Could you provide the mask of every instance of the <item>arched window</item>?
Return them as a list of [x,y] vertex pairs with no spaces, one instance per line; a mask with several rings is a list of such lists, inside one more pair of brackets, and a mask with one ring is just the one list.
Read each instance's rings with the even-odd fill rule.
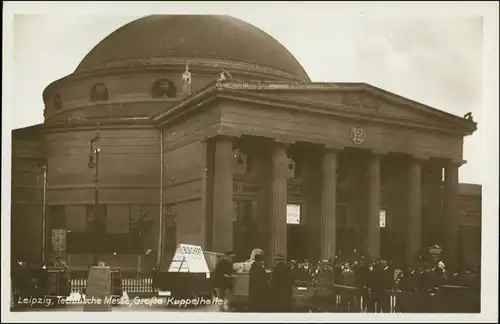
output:
[[174,85],[172,81],[164,79],[155,82],[152,89],[152,97],[155,98],[174,98],[176,95],[176,90]]
[[60,94],[56,94],[53,99],[52,106],[53,104],[53,109],[57,110],[62,109],[62,103]]
[[98,83],[93,86],[91,90],[90,99],[92,102],[97,101],[107,101],[108,99],[108,93],[107,89],[103,83]]

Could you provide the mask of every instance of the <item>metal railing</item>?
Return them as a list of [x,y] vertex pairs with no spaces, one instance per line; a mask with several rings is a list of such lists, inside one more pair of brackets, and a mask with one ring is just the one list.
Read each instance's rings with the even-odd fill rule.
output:
[[367,290],[359,288],[335,285],[333,289],[335,297],[335,305],[332,310],[335,312],[362,312],[405,313],[480,313],[480,293],[463,287],[444,287],[435,293],[404,291],[397,291],[387,290],[379,294],[374,295]]
[[[158,290],[153,288],[153,281],[152,276],[148,274],[134,273],[121,273],[121,278],[122,288],[127,294],[140,295],[155,295]],[[88,272],[84,271],[78,271],[80,272],[71,273],[70,278],[70,282],[71,292],[76,293],[85,293],[87,285]]]

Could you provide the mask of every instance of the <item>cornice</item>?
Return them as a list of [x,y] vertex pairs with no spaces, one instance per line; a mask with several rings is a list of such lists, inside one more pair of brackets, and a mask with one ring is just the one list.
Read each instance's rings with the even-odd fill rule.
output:
[[451,119],[456,122],[460,123],[471,130],[471,132],[475,131],[477,127],[477,123],[466,120],[460,117],[437,109],[406,98],[365,83],[338,83],[302,82],[298,81],[292,82],[268,81],[249,81],[239,82],[226,81],[217,83],[217,88],[221,90],[267,91],[354,91],[367,92],[376,97],[388,99],[395,103],[411,107],[425,113],[434,115],[438,117]]
[[[217,98],[261,104],[269,106],[277,106],[302,111],[332,115],[349,119],[355,119],[414,128],[426,129],[438,132],[460,135],[466,135],[475,127],[475,123],[464,120],[460,117],[448,114],[438,116],[455,126],[448,129],[442,127],[434,126],[412,119],[382,113],[356,109],[352,106],[341,104],[324,104],[262,94],[262,90],[273,91],[277,90],[316,91],[334,90],[339,91],[363,91],[372,86],[359,83],[332,83],[268,82],[263,81],[255,82],[237,82],[225,81],[223,82],[214,82],[196,94],[176,105],[167,111],[152,118],[161,126],[173,120],[174,116],[183,115],[194,110],[203,103],[202,98],[207,102]],[[190,107],[195,103],[197,107]],[[258,90],[257,93],[251,90]],[[210,100],[206,99],[212,96]]]
[[97,71],[121,68],[131,69],[130,68],[150,66],[185,66],[185,64],[195,67],[229,68],[241,70],[245,70],[258,72],[266,74],[279,76],[293,80],[300,79],[294,75],[276,68],[259,64],[255,64],[248,62],[227,60],[198,58],[180,57],[169,57],[167,58],[149,58],[131,59],[109,63],[98,69],[83,71],[75,71],[75,75]]
[[[323,114],[348,119],[364,120],[368,122],[395,125],[401,127],[408,127],[458,135],[466,135],[475,130],[476,123],[464,119],[403,98],[363,83],[322,83],[267,81],[244,82],[238,81],[212,82],[201,90],[191,96],[183,98],[160,114],[151,117],[131,118],[117,118],[101,120],[88,119],[83,121],[61,122],[53,122],[45,123],[43,128],[47,131],[69,128],[92,129],[98,121],[104,126],[113,127],[121,126],[138,127],[152,126],[163,127],[196,110],[201,109],[214,100],[223,99],[260,104],[270,106],[286,108],[306,112]],[[328,104],[292,99],[275,95],[280,91],[286,92],[293,91],[368,91],[375,96],[381,96],[385,98],[395,98],[400,101],[404,99],[403,105],[421,109],[426,108],[426,113],[442,118],[444,123],[448,122],[449,128],[429,125],[414,119],[356,109],[352,106],[341,104]],[[274,94],[266,93],[268,91]]]
[[369,111],[356,110],[351,107],[346,105],[334,104],[330,105],[292,100],[281,98],[271,98],[267,96],[259,96],[254,94],[238,93],[233,94],[229,93],[221,93],[217,97],[232,100],[259,104],[269,106],[277,106],[303,112],[317,113],[325,115],[334,116],[346,119],[357,120],[361,120],[372,123],[388,124],[403,127],[432,130],[437,132],[463,135],[463,132],[451,130],[441,127],[428,125],[414,120],[402,118],[391,115],[384,115],[377,113],[373,113]]
[[113,119],[97,119],[79,120],[64,122],[54,122],[44,123],[42,128],[40,128],[40,132],[43,133],[64,132],[78,130],[95,130],[99,123],[99,129],[120,129],[127,128],[131,129],[133,128],[137,129],[154,128],[154,124],[150,118],[115,118]]
[[[77,105],[66,107],[50,114],[46,115],[45,120],[47,122],[51,122],[51,120],[62,114],[73,111],[83,110],[95,107],[104,106],[118,106],[138,104],[174,104],[182,101],[186,97],[178,97],[174,98],[159,98],[137,99],[119,99],[103,101],[93,102],[86,102],[80,105]],[[83,120],[86,117],[82,117]]]
[[214,99],[214,96],[217,92],[215,82],[207,86],[194,95],[188,97],[184,100],[173,106],[169,109],[162,113],[152,117],[151,119],[159,125],[157,126],[162,126],[175,117],[185,114],[195,109],[203,104],[207,98]]
[[[190,68],[194,73],[199,72],[217,72],[222,69],[226,69],[239,74],[252,75],[257,77],[262,76],[274,78],[282,78],[290,81],[299,79],[298,77],[289,73],[270,67],[248,63],[224,60],[208,59],[180,58],[150,58],[148,59],[136,59],[112,63],[99,69],[79,71],[68,75],[54,81],[47,86],[43,92],[44,97],[54,87],[61,83],[79,80],[97,76],[118,74],[139,73],[158,70],[161,71],[170,70],[184,70],[186,64],[189,64]],[[304,82],[308,82],[308,80],[300,79]]]

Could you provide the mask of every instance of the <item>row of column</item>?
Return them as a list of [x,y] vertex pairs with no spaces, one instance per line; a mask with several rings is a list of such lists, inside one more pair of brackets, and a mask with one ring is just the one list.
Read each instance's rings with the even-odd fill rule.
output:
[[[426,160],[412,155],[407,170],[407,211],[405,253],[407,264],[412,265],[418,260],[418,256],[422,246],[422,165]],[[322,190],[321,219],[320,223],[321,229],[321,258],[333,258],[335,254],[336,228],[335,224],[336,218],[336,171],[338,150],[327,149],[323,155],[322,164],[323,179]],[[445,167],[443,227],[445,254],[445,259],[452,264],[456,263],[458,258],[458,247],[460,220],[459,187],[458,170],[462,162],[449,161]],[[367,175],[368,188],[367,203],[368,216],[367,223],[366,242],[368,257],[373,260],[380,258],[380,220],[381,198],[381,181],[380,168],[382,153],[373,153],[369,156]]]
[[[233,189],[232,154],[233,149],[231,137],[217,137],[215,141],[215,161],[213,227],[213,250],[219,252],[231,250],[233,245],[232,224]],[[271,255],[281,254],[287,256],[287,228],[286,217],[287,195],[287,146],[283,143],[274,143],[272,152],[271,199]],[[337,158],[339,153],[339,149],[326,147],[321,162],[322,179],[320,223],[320,255],[322,259],[334,259],[336,252],[336,214]],[[406,245],[406,260],[409,265],[416,262],[418,253],[421,247],[422,192],[421,173],[423,159],[412,157],[408,167],[407,210]],[[381,190],[380,167],[382,155],[378,153],[372,153],[369,158],[367,180],[368,191],[367,204],[368,217],[367,222],[366,244],[368,255],[371,259],[378,259],[380,255],[380,226]],[[459,220],[459,195],[458,170],[459,164],[451,163],[445,167],[444,231],[445,251],[447,258],[453,262],[457,259]]]

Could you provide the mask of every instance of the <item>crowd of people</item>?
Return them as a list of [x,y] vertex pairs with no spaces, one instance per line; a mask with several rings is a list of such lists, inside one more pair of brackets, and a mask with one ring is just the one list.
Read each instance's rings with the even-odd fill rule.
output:
[[293,291],[294,281],[293,274],[283,255],[277,255],[273,258],[274,266],[270,269],[266,269],[264,262],[264,255],[261,250],[255,249],[252,253],[250,259],[245,262],[234,264],[230,261],[234,254],[231,252],[226,252],[223,259],[219,261],[214,270],[214,282],[218,297],[225,300],[225,304],[221,306],[221,310],[225,310],[227,306],[227,298],[233,287],[233,280],[235,272],[248,272],[249,276],[248,291],[248,311],[253,312],[288,312],[293,310]]
[[467,269],[450,272],[446,267],[443,261],[439,259],[432,261],[422,262],[418,266],[402,268],[396,267],[390,262],[383,260],[379,260],[372,262],[368,262],[362,257],[358,260],[347,262],[342,262],[337,260],[334,262],[327,260],[316,262],[305,261],[301,262],[291,261],[289,263],[290,267],[295,274],[296,280],[313,282],[323,284],[334,284],[355,287],[371,287],[377,285],[383,285],[383,289],[390,290],[419,291],[428,291],[440,285],[454,285],[472,288],[479,288],[480,280],[480,273],[479,268],[475,271]]
[[285,262],[285,258],[281,255],[275,256],[273,269],[265,270],[263,252],[255,253],[255,249],[247,262],[233,265],[230,260],[232,254],[228,251],[224,260],[217,265],[215,272],[215,278],[219,296],[225,299],[231,289],[234,272],[249,272],[248,303],[248,310],[258,312],[266,311],[281,312],[291,311],[293,307],[293,290],[295,286],[319,286],[326,287],[336,285],[338,289],[342,286],[363,296],[369,307],[377,304],[380,309],[389,308],[388,290],[394,291],[419,292],[429,294],[436,294],[443,285],[452,285],[466,287],[472,289],[479,289],[480,283],[480,276],[479,269],[475,271],[465,270],[450,273],[442,260],[436,259],[431,261],[423,262],[418,266],[401,269],[390,262],[383,260],[369,262],[362,257],[355,261],[347,262],[325,260],[314,262],[306,260]]

